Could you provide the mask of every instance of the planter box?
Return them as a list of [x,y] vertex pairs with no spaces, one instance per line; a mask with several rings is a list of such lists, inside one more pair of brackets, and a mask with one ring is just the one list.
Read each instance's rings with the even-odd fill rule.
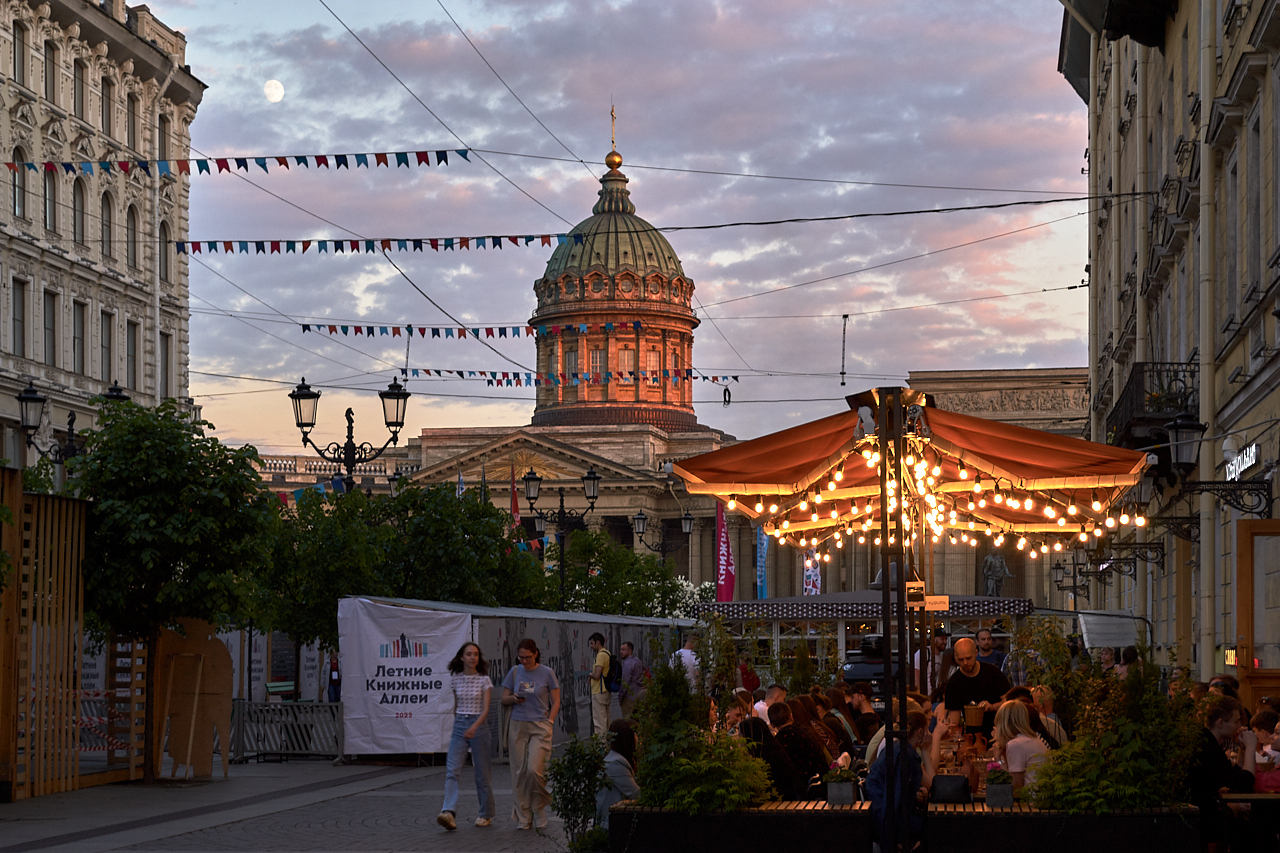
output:
[[830,805],[852,805],[854,802],[854,790],[852,782],[827,782],[827,797],[826,802]]
[[988,784],[986,790],[986,803],[989,808],[1004,809],[1012,808],[1014,804],[1014,794],[1012,784]]
[[[1063,812],[1037,810],[1021,803],[1007,810],[991,810],[980,804],[931,806],[925,827],[926,842],[931,853],[1026,853],[1030,843],[1038,853],[1131,853],[1136,850],[1157,850],[1161,853],[1199,853],[1199,814],[1194,808],[1164,809],[1116,814],[1071,816]],[[807,848],[871,853],[871,813],[867,803],[838,806],[819,801],[768,803],[760,808],[728,813],[718,812],[695,817],[623,803],[613,806],[610,815],[610,850],[614,853],[702,853],[707,850],[758,849],[792,850],[801,838]]]

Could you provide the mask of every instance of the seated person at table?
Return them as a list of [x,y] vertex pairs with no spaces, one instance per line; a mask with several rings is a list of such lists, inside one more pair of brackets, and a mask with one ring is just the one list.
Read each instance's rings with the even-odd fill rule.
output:
[[850,703],[854,712],[853,724],[858,733],[858,739],[860,743],[867,743],[880,727],[881,721],[872,704],[873,689],[871,683],[864,681],[858,681],[853,686],[853,691],[850,697]]
[[794,699],[787,700],[787,704],[791,711],[794,725],[811,735],[821,746],[828,767],[840,754],[839,744],[832,733],[820,722],[816,705],[809,694],[804,694]]
[[609,809],[613,804],[626,800],[634,800],[638,798],[640,790],[635,778],[636,762],[635,754],[636,748],[635,724],[630,720],[618,719],[612,721],[608,730],[610,734],[610,749],[605,758],[605,769],[610,785],[599,790],[596,795],[598,825],[607,829],[609,825]]
[[1032,696],[1031,690],[1024,686],[1018,686],[1011,689],[1004,697],[1007,701],[1019,701],[1028,706],[1030,724],[1034,733],[1040,737],[1050,750],[1060,748],[1069,739],[1059,723],[1046,717],[1040,713]]
[[831,699],[824,694],[816,694],[812,698],[820,717],[820,723],[837,742],[836,748],[831,750],[833,756],[842,753],[854,753],[854,743],[851,726],[846,731],[844,721],[834,713]]
[[994,727],[994,736],[996,755],[1001,756],[1006,768],[1013,778],[1013,788],[1015,792],[1034,781],[1036,769],[1047,757],[1049,749],[1031,727],[1029,706],[1020,701],[1009,701],[1002,704],[996,712]]
[[854,719],[845,692],[838,688],[834,687],[827,690],[826,695],[831,706],[828,716],[824,717],[824,721],[830,726],[833,723],[838,724],[848,737],[848,743],[844,745],[844,749],[852,754],[852,745],[857,744],[859,740],[857,730],[852,723]]
[[[1200,809],[1201,845],[1216,844],[1224,839],[1226,826],[1224,818],[1228,813],[1219,797],[1220,792],[1253,793],[1257,738],[1251,730],[1242,730],[1242,705],[1237,699],[1225,696],[1209,696],[1204,726],[1201,730],[1198,743],[1189,763],[1187,778],[1190,791],[1189,801]],[[1233,764],[1223,747],[1238,738],[1245,749],[1240,766]]]
[[1011,686],[1007,677],[993,665],[979,661],[977,645],[972,639],[964,638],[956,642],[953,654],[957,669],[947,682],[945,703],[950,723],[957,724],[963,722],[962,709],[971,704],[977,705],[984,710],[984,734],[989,734],[993,713],[1001,704],[1003,695],[1010,690]]
[[778,743],[767,724],[761,718],[752,718],[743,721],[738,730],[739,736],[745,740],[752,755],[765,761],[768,766],[768,773],[780,800],[791,801],[804,799],[807,793],[808,779],[802,780],[799,772],[784,750]]
[[775,729],[775,740],[800,774],[802,795],[805,796],[809,785],[815,775],[820,777],[828,771],[830,763],[824,760],[822,746],[809,734],[793,723],[792,708],[785,701],[771,705],[768,712],[770,725]]

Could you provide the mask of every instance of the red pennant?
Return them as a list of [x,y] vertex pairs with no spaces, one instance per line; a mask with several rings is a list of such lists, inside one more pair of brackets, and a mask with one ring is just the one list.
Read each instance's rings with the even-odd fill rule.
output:
[[493,328],[485,328],[485,338],[493,338]]
[[545,234],[540,236],[541,244],[543,246],[550,246],[550,235]]
[[389,168],[388,159],[388,155],[385,153],[375,153],[375,159],[376,165],[384,166]]
[[381,248],[386,251],[390,251],[391,247],[391,242],[388,238],[381,241]]
[[[118,166],[123,173],[129,174],[131,167],[130,163],[127,161],[119,161]],[[219,161],[220,163],[224,163],[227,161]]]
[[57,172],[57,166],[52,162],[47,161],[43,164],[46,172]]
[[354,327],[354,335],[362,335],[363,331],[363,327],[358,325]]
[[336,334],[338,328],[334,325],[329,325],[328,330],[330,334]]
[[[224,158],[215,160],[219,174],[225,171],[230,171],[228,160]],[[122,162],[121,167],[127,171],[126,165]]]
[[305,255],[310,246],[312,241],[308,240],[307,241],[303,241],[302,246],[302,250]]
[[519,245],[517,236],[509,236],[508,239],[512,245]]
[[278,164],[278,165],[288,170],[289,166],[288,158],[283,156],[278,156],[275,158]]
[[416,153],[416,160],[418,165],[430,165],[430,152],[420,151]]
[[177,163],[178,170],[180,174],[190,174],[190,160],[178,160]]
[[224,252],[227,254],[234,254],[234,243],[230,241],[224,241],[223,245],[224,247]]
[[193,253],[201,253],[201,242],[197,241],[191,244],[190,243]]
[[465,339],[467,336],[467,328],[459,328],[458,331],[460,339]]
[[349,241],[350,249],[352,252],[357,253],[360,251],[360,241],[354,240]]
[[426,327],[419,327],[419,336],[426,339]]
[[323,166],[327,169],[329,167],[327,155],[315,155],[316,166],[318,167]]
[[399,337],[401,334],[401,329],[397,326],[393,326],[391,329],[392,337]]
[[15,173],[19,171],[19,165],[16,163],[10,162],[5,164],[10,171]]
[[459,240],[459,245],[461,249],[469,249],[469,242],[470,238],[465,237],[461,237]]
[[429,241],[431,248],[435,251],[439,251],[439,239],[430,239]]
[[280,241],[271,241],[270,246],[270,253],[280,253]]

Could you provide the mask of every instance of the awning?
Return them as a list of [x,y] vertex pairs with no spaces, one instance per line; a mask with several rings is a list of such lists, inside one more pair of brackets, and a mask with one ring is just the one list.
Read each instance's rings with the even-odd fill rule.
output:
[[[901,469],[901,492],[883,501],[893,513],[906,506],[921,514],[913,523],[927,522],[935,530],[969,531],[1064,538],[1117,526],[1107,515],[1139,480],[1148,463],[1144,453],[932,408],[921,393],[903,389],[907,438]],[[851,410],[678,462],[673,467],[690,493],[715,495],[774,534],[831,536],[835,531],[848,535],[880,524],[882,489],[871,394],[848,397]]]

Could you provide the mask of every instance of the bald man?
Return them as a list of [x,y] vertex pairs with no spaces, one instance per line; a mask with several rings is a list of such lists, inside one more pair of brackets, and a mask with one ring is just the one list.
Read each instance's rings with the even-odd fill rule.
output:
[[953,649],[953,658],[957,669],[946,683],[945,704],[949,721],[956,724],[961,722],[962,707],[973,704],[982,707],[987,721],[984,725],[984,730],[989,730],[995,709],[1002,703],[1002,696],[1012,688],[1008,679],[996,666],[978,660],[978,646],[972,639],[964,638],[956,642]]

